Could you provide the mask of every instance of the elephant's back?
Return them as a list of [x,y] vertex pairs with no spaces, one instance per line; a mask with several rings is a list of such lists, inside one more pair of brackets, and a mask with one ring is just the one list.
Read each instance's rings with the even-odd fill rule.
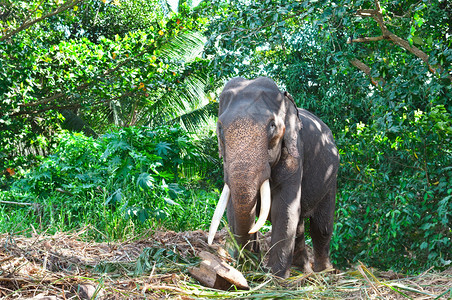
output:
[[313,131],[313,132],[317,131],[319,132],[328,133],[332,135],[331,131],[327,125],[318,117],[309,111],[305,109],[298,108],[298,114],[301,121],[302,121],[303,127],[308,127],[308,129]]

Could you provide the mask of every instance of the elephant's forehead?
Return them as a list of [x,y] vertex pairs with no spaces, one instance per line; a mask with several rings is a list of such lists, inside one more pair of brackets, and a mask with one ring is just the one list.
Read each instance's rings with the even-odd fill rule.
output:
[[238,149],[252,145],[254,147],[267,147],[266,142],[266,127],[262,124],[257,123],[257,122],[250,118],[237,118],[229,124],[224,130],[225,138],[228,148],[233,149]]
[[284,103],[281,99],[281,94],[269,92],[265,90],[257,90],[255,91],[249,91],[227,96],[224,96],[225,101],[221,101],[220,105],[224,114],[231,115],[235,114],[258,115],[263,115],[278,114],[285,110]]

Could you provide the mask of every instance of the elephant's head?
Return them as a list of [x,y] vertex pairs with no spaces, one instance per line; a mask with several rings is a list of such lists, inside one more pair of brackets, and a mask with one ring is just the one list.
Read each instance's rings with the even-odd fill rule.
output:
[[[220,154],[223,158],[224,166],[224,188],[211,223],[208,241],[211,244],[227,204],[229,224],[239,243],[243,245],[253,238],[253,234],[263,226],[268,217],[271,205],[270,180],[272,167],[276,165],[280,159],[283,146],[286,150],[284,156],[292,157],[293,164],[289,167],[295,172],[299,167],[300,148],[298,135],[302,125],[298,117],[297,109],[291,97],[281,92],[273,81],[267,78],[258,78],[254,80],[246,80],[242,78],[236,78],[227,83],[220,96],[219,118],[217,125],[217,133]],[[255,224],[255,216],[258,209],[260,210],[258,219]]]

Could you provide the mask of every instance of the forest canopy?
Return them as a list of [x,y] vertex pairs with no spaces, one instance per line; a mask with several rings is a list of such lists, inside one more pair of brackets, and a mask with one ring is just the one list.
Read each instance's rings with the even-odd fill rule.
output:
[[162,226],[171,230],[207,229],[222,185],[222,168],[216,143],[215,128],[219,92],[228,79],[238,76],[249,78],[268,75],[292,95],[297,105],[318,115],[332,130],[341,155],[334,234],[331,248],[332,262],[341,268],[362,261],[378,268],[407,272],[450,267],[452,247],[452,2],[435,0],[244,1],[179,1],[176,8],[165,1],[125,0],[50,0],[40,1],[2,0],[0,6],[0,216],[0,232],[18,232],[31,226],[52,232],[70,230],[88,224],[97,228],[91,232],[94,237],[120,239],[148,228]]

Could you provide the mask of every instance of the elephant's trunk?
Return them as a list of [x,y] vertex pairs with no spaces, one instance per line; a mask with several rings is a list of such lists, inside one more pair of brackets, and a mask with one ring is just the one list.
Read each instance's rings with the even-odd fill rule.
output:
[[[242,244],[241,241],[249,241],[249,235],[257,232],[264,224],[268,217],[271,203],[270,186],[268,178],[260,187],[261,207],[259,217],[256,223],[254,225],[255,209],[256,200],[251,202],[252,207],[245,207],[239,204],[239,207],[234,207],[234,210],[238,212],[243,212],[240,214],[236,214],[235,224],[233,224],[239,243]],[[215,234],[229,199],[230,195],[230,190],[227,184],[225,184],[214,214],[209,231],[208,244],[212,244]],[[245,211],[251,212],[250,214],[242,213]],[[248,229],[252,226],[252,229]]]
[[253,227],[256,215],[256,211],[259,195],[259,183],[257,182],[258,178],[249,172],[250,168],[246,168],[247,171],[241,170],[237,172],[232,171],[228,172],[229,177],[228,180],[231,190],[231,199],[228,208],[228,219],[230,227],[238,244],[244,246],[246,245],[248,249],[253,249],[254,243],[246,244],[250,241],[256,238],[248,232]]

